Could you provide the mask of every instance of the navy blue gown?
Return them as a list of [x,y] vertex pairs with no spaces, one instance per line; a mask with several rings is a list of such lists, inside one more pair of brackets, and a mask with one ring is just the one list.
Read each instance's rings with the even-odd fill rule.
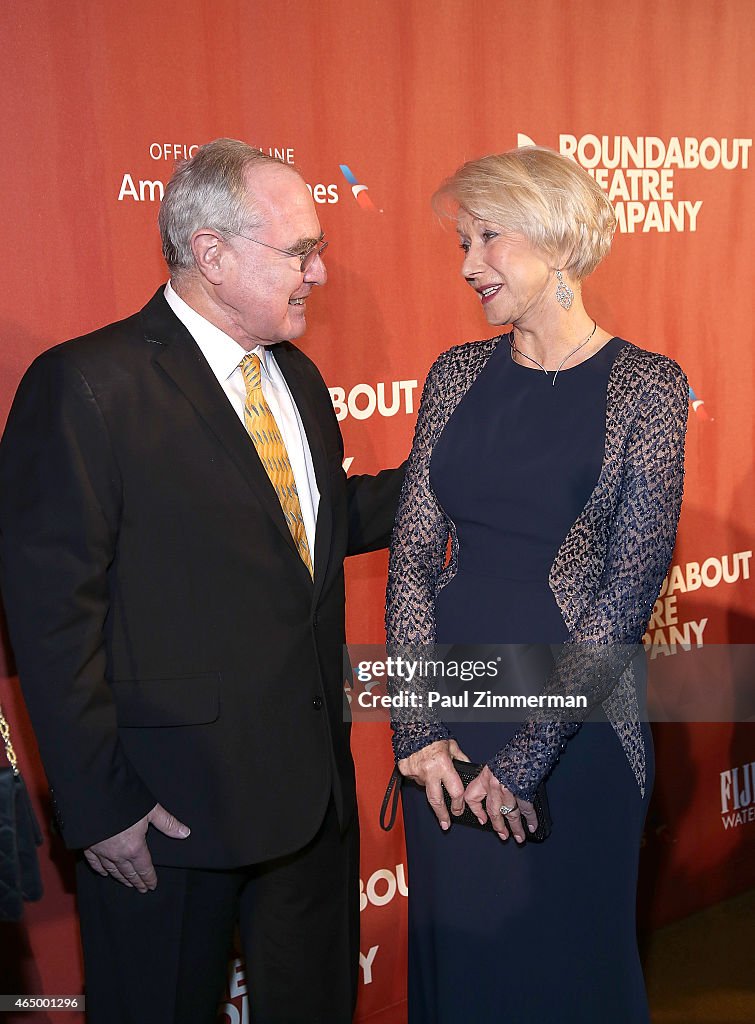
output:
[[[619,740],[600,709],[596,709],[568,745],[547,782],[554,831],[543,845],[504,843],[494,835],[457,825],[442,833],[420,787],[404,784],[403,797],[409,872],[409,1024],[508,1022],[519,1024],[642,1024],[649,1020],[635,931],[635,900],[639,846],[653,775],[652,740],[644,724],[648,779],[644,800]],[[607,383],[613,360],[624,343],[615,337],[585,363],[559,373],[554,387],[551,375],[513,363],[506,343],[497,348],[452,415],[433,451],[429,481],[441,506],[456,526],[459,546],[457,574],[437,595],[435,612],[438,643],[489,644],[560,643],[568,633],[548,582],[549,570],[558,549],[598,481],[604,452]],[[470,760],[485,763],[504,746],[517,724],[454,722],[448,728]]]

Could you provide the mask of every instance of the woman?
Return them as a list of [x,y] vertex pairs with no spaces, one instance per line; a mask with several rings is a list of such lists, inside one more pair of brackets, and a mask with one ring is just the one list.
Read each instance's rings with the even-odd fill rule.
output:
[[[435,361],[426,383],[393,539],[387,606],[388,643],[397,649],[437,644],[562,645],[543,682],[548,690],[586,697],[587,707],[558,722],[541,713],[528,722],[444,723],[424,709],[395,712],[394,747],[401,774],[410,881],[409,1024],[509,1020],[523,1024],[638,1024],[649,1019],[636,942],[634,909],[639,844],[653,777],[652,740],[638,710],[644,693],[643,664],[629,658],[640,642],[672,554],[681,499],[688,388],[678,364],[614,337],[595,322],[582,305],[581,283],[607,253],[615,227],[613,209],[593,179],[573,162],[545,149],[529,147],[467,163],[443,184],[433,201],[437,211],[456,214],[464,281],[473,288],[490,325],[513,325],[506,335],[453,348]],[[554,830],[542,845],[524,844],[524,829],[535,828],[532,795],[546,777]],[[467,805],[508,843],[477,829],[455,826],[443,802],[442,787],[451,795],[454,815]],[[465,792],[451,757],[486,765]]]

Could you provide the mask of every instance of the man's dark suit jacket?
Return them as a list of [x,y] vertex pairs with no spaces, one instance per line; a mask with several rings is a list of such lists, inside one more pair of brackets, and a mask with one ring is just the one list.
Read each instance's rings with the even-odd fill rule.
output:
[[170,840],[151,828],[148,842],[156,864],[218,868],[257,863],[300,849],[318,830],[332,792],[343,828],[355,812],[355,781],[343,711],[344,556],[380,548],[388,542],[403,474],[392,470],[373,477],[344,477],[342,439],[327,388],[313,362],[289,342],[274,349],[306,430],[320,495],[313,582],[294,545],[277,498],[242,424],[189,333],[171,311],[160,290],[139,314],[47,351],[36,360],[20,384],[0,450],[0,518],[3,597],[21,681],[49,779],[58,825],[69,847],[89,846],[132,825],[159,802],[193,830],[187,841]]

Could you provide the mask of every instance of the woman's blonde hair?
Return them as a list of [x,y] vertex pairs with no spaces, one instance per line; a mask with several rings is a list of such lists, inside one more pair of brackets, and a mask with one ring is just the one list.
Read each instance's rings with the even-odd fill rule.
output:
[[478,219],[492,222],[505,230],[522,234],[532,246],[544,252],[553,259],[557,267],[580,279],[590,274],[608,253],[616,225],[616,217],[607,196],[593,178],[574,161],[544,147],[528,146],[467,162],[442,184],[432,198],[433,208],[439,215],[456,217],[459,207]]

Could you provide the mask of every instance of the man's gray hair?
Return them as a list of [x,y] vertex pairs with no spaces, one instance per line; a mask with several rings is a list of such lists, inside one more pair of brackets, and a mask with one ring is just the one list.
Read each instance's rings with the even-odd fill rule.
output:
[[254,218],[254,201],[248,192],[245,179],[246,168],[255,163],[276,163],[289,166],[241,141],[221,137],[200,147],[194,156],[178,165],[166,187],[158,217],[163,255],[172,273],[193,268],[195,264],[191,243],[192,234],[204,227],[231,233],[248,233],[260,224]]

